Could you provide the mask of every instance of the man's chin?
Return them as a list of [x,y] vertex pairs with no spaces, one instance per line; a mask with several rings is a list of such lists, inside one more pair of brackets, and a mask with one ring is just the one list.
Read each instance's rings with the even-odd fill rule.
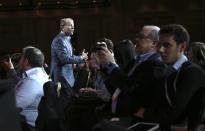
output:
[[65,33],[66,36],[70,36],[74,34],[72,33],[68,32],[70,33]]

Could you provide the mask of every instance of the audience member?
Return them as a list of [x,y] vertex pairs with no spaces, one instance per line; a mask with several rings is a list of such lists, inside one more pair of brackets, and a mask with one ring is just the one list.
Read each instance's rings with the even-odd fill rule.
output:
[[[161,61],[161,59],[158,53],[156,53],[156,44],[158,40],[158,34],[159,28],[155,26],[153,26],[147,25],[149,26],[144,26],[139,34],[137,35],[136,40],[136,51],[138,52],[139,56],[135,61],[130,67],[127,73],[124,73],[117,65],[114,58],[109,51],[105,49],[97,53],[104,73],[107,74],[107,82],[116,87],[123,91],[121,92],[128,93],[125,95],[130,97],[129,98],[126,102],[122,102],[121,106],[119,106],[119,109],[123,111],[123,109],[128,110],[126,115],[130,114],[135,110],[137,110],[138,105],[144,104],[142,105],[145,106],[153,100],[152,95],[155,91],[158,86],[158,82],[157,81],[162,77],[163,73],[164,65]],[[126,103],[129,102],[130,104]],[[129,106],[124,106],[127,105]]]
[[19,64],[20,68],[23,72],[24,70],[23,77],[17,84],[15,88],[16,92],[16,106],[21,109],[20,114],[25,117],[25,123],[32,131],[35,130],[35,122],[38,115],[38,110],[37,112],[38,105],[42,96],[43,96],[43,84],[49,80],[48,77],[43,68],[44,60],[44,56],[42,52],[37,48],[29,46],[23,49],[21,58],[19,62]]
[[105,102],[109,102],[110,98],[110,94],[107,89],[104,83],[104,80],[102,74],[99,70],[99,65],[97,63],[96,59],[95,52],[91,52],[91,56],[89,62],[89,66],[90,70],[93,70],[94,76],[93,74],[94,79],[90,86],[91,87],[82,88],[79,90],[83,93],[89,93],[94,94],[98,97],[100,98]]
[[14,54],[4,56],[0,61],[2,67],[5,73],[4,79],[5,78],[9,78],[13,79],[16,84],[20,79],[21,78],[21,74],[22,72],[20,71],[18,63],[20,59],[21,55],[21,53],[12,53]]
[[192,42],[190,45],[189,51],[188,52],[188,56],[190,60],[194,63],[198,64],[199,65],[204,69],[205,69],[205,43],[201,42]]
[[[116,61],[120,68],[124,70],[126,72],[127,67],[129,71],[129,69],[128,64],[133,62],[130,61],[135,61],[136,56],[135,45],[129,40],[122,40],[121,42],[114,46],[114,52]],[[113,94],[112,97],[112,108],[111,108],[113,113],[119,115],[126,114],[128,108],[129,110],[129,104],[130,100],[128,100],[130,97],[129,93],[126,97],[126,93],[122,92],[121,94],[121,91],[118,87]],[[126,109],[118,106],[123,105],[123,107],[126,107]],[[118,105],[117,111],[116,113],[116,106]],[[120,102],[123,101],[123,104]],[[118,100],[119,99],[121,100]]]
[[133,45],[132,41],[126,39],[119,42],[119,43],[114,46],[114,52],[117,64],[121,67],[119,68],[125,68],[131,60],[135,59],[135,55],[136,56],[134,44]]
[[164,79],[161,84],[162,84],[161,92],[158,92],[155,97],[159,98],[147,108],[143,109],[142,107],[134,116],[143,117],[147,120],[160,123],[162,131],[169,131],[172,124],[178,123],[188,117],[188,129],[193,130],[201,121],[203,114],[204,109],[204,105],[203,101],[205,94],[205,85],[204,81],[205,75],[202,69],[198,66],[194,64],[189,62],[184,54],[184,52],[189,42],[189,35],[187,31],[183,26],[176,24],[164,25],[166,26],[161,27],[159,34],[159,42],[157,47],[162,59],[168,66],[167,70],[165,71],[166,75]]

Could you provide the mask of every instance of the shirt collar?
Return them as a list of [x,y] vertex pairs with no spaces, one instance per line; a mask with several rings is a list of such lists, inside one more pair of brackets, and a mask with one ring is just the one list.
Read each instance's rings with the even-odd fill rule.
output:
[[63,35],[69,40],[71,39],[71,36],[64,34],[66,33],[62,31],[59,33]]
[[148,52],[150,53],[140,54],[139,56],[140,58],[140,62],[146,61],[149,57],[155,53],[156,52]]
[[187,57],[183,54],[182,54],[180,58],[172,65],[173,68],[177,70],[181,67],[184,62],[188,61]]
[[40,67],[36,67],[32,68],[28,70],[27,69],[23,75],[23,78],[29,76],[30,76],[36,72],[37,71],[42,71],[44,70]]

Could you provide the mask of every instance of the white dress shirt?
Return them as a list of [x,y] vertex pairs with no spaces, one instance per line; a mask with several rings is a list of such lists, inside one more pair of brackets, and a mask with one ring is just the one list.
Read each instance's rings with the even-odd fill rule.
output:
[[26,74],[23,79],[18,82],[15,89],[16,89],[16,103],[17,107],[19,107],[23,110],[19,113],[24,116],[25,116],[26,120],[27,123],[32,126],[35,127],[35,121],[38,115],[38,110],[37,110],[40,100],[43,95],[43,87],[44,83],[48,81],[49,79],[48,75],[47,75],[43,69],[44,68],[37,67],[29,69],[25,72]]

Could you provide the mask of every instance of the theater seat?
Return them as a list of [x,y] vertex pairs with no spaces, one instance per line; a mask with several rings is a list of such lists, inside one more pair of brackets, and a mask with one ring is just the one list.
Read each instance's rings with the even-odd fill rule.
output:
[[12,80],[3,79],[5,80],[0,80],[0,106],[1,104],[0,111],[0,130],[3,131],[21,131],[20,127],[19,118],[17,113],[17,109],[15,105],[14,87],[14,84]]

